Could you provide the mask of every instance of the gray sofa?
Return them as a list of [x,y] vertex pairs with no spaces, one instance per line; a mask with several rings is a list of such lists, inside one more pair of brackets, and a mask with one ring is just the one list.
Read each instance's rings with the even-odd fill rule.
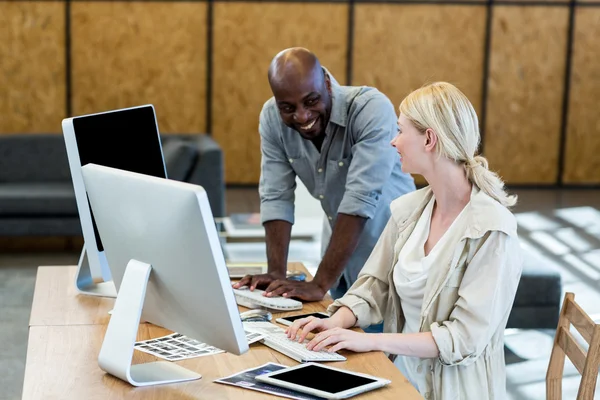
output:
[[[0,236],[81,236],[81,230],[64,141],[62,134],[16,134],[14,135],[0,135]],[[221,148],[210,136],[200,134],[196,135],[161,135],[168,178],[202,185],[207,192],[214,217],[222,217],[225,213],[224,199],[225,193],[223,156]]]
[[528,329],[556,329],[560,312],[562,296],[562,283],[560,274],[556,271],[545,265],[542,260],[526,257],[520,282],[518,287],[513,306],[507,324],[507,328]]

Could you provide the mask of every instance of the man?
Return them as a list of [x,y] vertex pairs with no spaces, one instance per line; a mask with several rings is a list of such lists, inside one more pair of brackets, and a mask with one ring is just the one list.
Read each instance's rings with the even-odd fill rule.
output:
[[[312,52],[302,48],[291,48],[281,52],[273,59],[268,72],[269,83],[274,96],[263,105],[259,126],[262,156],[259,190],[261,201],[261,219],[265,229],[268,266],[268,274],[245,277],[233,287],[249,285],[251,290],[266,287],[266,296],[284,296],[310,301],[320,301],[331,288],[333,298],[341,297],[356,279],[390,217],[389,205],[392,200],[415,189],[413,177],[402,172],[397,154],[390,144],[398,131],[397,116],[389,99],[374,88],[340,86]],[[331,236],[324,239],[329,243],[313,280],[309,282],[286,280],[287,258],[294,215],[294,192],[296,174],[310,193],[320,201],[331,228]]]

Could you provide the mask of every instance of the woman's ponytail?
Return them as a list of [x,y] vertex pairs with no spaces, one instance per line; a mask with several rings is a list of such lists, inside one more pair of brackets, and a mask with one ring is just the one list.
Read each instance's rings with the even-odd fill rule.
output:
[[504,189],[504,183],[497,174],[488,169],[488,160],[481,156],[475,156],[474,158],[465,162],[466,175],[469,180],[488,195],[506,207],[510,207],[516,204],[516,196],[507,194]]

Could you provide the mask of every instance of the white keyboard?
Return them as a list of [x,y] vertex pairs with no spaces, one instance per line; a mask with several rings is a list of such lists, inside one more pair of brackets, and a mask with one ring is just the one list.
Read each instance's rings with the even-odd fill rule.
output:
[[338,354],[325,351],[321,351],[317,352],[308,350],[305,345],[309,341],[307,340],[302,344],[287,337],[285,330],[276,325],[269,322],[245,322],[243,325],[246,330],[260,333],[266,335],[261,341],[265,345],[299,362],[320,362],[345,361],[346,357]]
[[257,289],[250,291],[247,287],[243,287],[239,289],[232,288],[238,305],[254,309],[263,307],[277,310],[286,311],[299,310],[303,308],[302,302],[284,297],[267,297],[263,296],[264,291]]

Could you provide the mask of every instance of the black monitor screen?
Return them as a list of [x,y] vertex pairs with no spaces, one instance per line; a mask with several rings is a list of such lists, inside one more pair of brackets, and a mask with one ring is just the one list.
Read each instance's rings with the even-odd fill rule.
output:
[[[148,106],[134,109],[116,111],[103,114],[80,117],[73,119],[74,130],[80,159],[82,166],[91,163],[158,177],[166,178],[161,146],[153,108]],[[104,251],[97,229],[93,214],[92,221],[98,251]]]

